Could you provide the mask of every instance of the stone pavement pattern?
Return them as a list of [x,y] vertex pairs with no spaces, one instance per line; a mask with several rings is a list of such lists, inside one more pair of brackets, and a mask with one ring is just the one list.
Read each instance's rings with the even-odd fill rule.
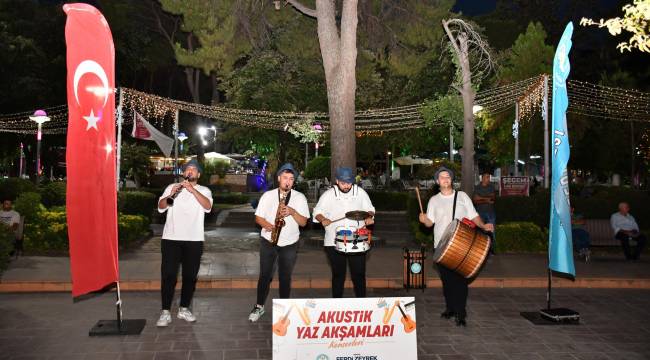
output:
[[[271,359],[271,314],[267,314],[257,323],[251,324],[246,320],[254,297],[254,290],[205,290],[196,292],[194,309],[200,320],[192,325],[175,318],[170,328],[158,329],[155,324],[159,311],[159,294],[154,292],[124,292],[125,318],[147,318],[147,325],[140,336],[91,338],[86,334],[97,320],[114,318],[114,295],[110,294],[73,304],[69,294],[57,293],[23,294],[0,294],[0,307],[3,317],[0,327],[0,359],[262,359]],[[555,289],[554,305],[571,308],[582,313],[581,325],[551,326],[536,326],[519,316],[519,311],[535,311],[545,304],[545,291],[541,289],[471,289],[468,308],[468,328],[457,328],[451,321],[438,318],[443,306],[441,289],[429,289],[424,292],[412,291],[408,294],[416,296],[418,351],[419,359],[457,360],[466,359],[650,359],[650,290]],[[291,295],[296,298],[325,297],[330,293],[326,290],[298,289]],[[406,291],[372,290],[369,296],[390,296],[407,295]],[[274,289],[270,296],[278,295]]]

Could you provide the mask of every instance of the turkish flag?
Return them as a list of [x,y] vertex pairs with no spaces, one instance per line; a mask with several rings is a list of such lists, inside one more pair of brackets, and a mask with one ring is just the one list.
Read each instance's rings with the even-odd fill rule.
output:
[[67,138],[67,215],[72,283],[72,296],[76,297],[109,287],[119,280],[118,259],[116,169],[115,142],[115,108],[114,49],[111,32],[104,16],[95,8],[87,4],[75,3],[63,5],[63,9],[67,16],[65,31],[67,50],[67,94],[69,115]]

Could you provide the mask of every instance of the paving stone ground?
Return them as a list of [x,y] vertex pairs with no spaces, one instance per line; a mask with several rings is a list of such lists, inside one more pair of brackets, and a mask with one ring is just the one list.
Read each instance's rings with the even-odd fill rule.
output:
[[[205,290],[197,292],[193,306],[200,321],[191,325],[175,318],[170,327],[161,329],[155,327],[160,301],[157,292],[123,292],[124,318],[146,318],[148,324],[140,336],[90,338],[87,333],[97,320],[114,318],[114,293],[75,303],[68,293],[0,294],[0,310],[4,318],[0,322],[0,359],[271,359],[271,314],[266,314],[260,322],[252,324],[246,320],[254,298],[254,290]],[[553,359],[650,359],[650,290],[555,289],[553,296],[555,306],[569,307],[580,312],[582,316],[581,325],[549,326],[534,326],[518,314],[522,311],[535,311],[545,305],[545,289],[470,289],[468,328],[458,328],[450,321],[438,318],[443,306],[441,289],[427,289],[424,293],[412,290],[408,295],[416,296],[418,351],[419,359]],[[328,297],[328,290],[298,289],[293,292],[292,297]],[[372,290],[368,296],[390,296],[407,295],[406,291]],[[278,291],[272,290],[271,297]]]

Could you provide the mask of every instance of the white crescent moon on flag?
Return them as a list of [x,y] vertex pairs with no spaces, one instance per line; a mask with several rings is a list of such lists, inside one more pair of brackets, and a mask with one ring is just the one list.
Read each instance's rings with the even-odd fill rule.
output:
[[102,82],[104,98],[102,108],[106,105],[108,98],[108,79],[106,74],[103,68],[97,62],[90,60],[83,60],[77,67],[75,71],[73,84],[74,88],[74,94],[77,102],[80,106],[77,90],[78,90],[78,83],[80,79],[84,74],[88,73],[92,73],[99,77]]

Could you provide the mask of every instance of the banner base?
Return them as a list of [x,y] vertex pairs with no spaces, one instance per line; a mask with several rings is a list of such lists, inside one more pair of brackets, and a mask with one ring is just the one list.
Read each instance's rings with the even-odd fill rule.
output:
[[580,314],[573,310],[565,308],[551,308],[549,309],[540,309],[539,313],[541,317],[547,320],[557,322],[579,322],[580,318]]
[[100,336],[123,335],[139,335],[142,331],[146,323],[146,319],[128,319],[126,320],[122,320],[121,327],[117,320],[99,320],[89,332],[89,336]]

